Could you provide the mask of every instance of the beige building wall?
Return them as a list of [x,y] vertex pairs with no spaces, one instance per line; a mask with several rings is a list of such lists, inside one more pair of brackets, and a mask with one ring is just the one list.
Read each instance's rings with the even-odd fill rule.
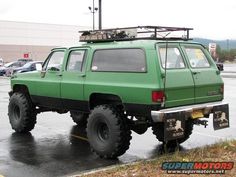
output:
[[44,60],[52,48],[56,46],[75,46],[79,44],[79,35],[78,31],[88,29],[91,27],[78,26],[68,25],[46,24],[38,23],[18,22],[10,21],[0,21],[0,58],[2,58],[6,61],[11,61],[15,60],[19,58],[23,58],[25,53],[28,53],[30,57],[35,60]]
[[0,58],[1,56],[4,60],[4,62],[7,62],[14,61],[20,58],[24,58],[24,54],[29,54],[29,58],[36,60],[44,61],[48,55],[53,46],[41,46],[23,45],[0,45]]

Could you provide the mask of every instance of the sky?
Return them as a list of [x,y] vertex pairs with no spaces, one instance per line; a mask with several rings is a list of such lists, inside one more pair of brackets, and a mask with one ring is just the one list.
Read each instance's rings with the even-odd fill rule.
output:
[[[236,25],[235,21],[236,13],[236,0],[144,0],[102,0],[103,23],[103,27],[111,28],[144,25],[191,27],[195,30],[189,34],[192,37],[200,37],[219,40],[230,39],[236,39]],[[83,26],[92,26],[92,12],[91,14],[87,6],[92,6],[93,0],[0,0],[0,20],[30,22],[56,24],[61,24]],[[95,0],[95,6],[98,7],[98,0]],[[96,26],[98,23],[98,18],[96,13]]]

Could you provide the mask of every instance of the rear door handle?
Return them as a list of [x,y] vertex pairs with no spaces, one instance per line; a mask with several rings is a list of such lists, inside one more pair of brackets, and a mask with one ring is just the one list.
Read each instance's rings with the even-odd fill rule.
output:
[[199,74],[201,73],[198,71],[194,71],[193,73],[194,75]]
[[62,73],[57,73],[59,74],[55,74],[58,76],[62,76]]

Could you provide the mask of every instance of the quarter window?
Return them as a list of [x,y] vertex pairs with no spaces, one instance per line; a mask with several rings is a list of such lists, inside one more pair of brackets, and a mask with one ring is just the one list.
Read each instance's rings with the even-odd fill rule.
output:
[[[166,65],[167,70],[168,69],[185,68],[185,63],[184,65],[183,59],[178,48],[176,47],[168,47],[167,51],[166,52],[166,47],[162,46],[164,47],[159,47],[159,52],[161,60],[162,66],[164,69]],[[167,57],[166,55],[167,53]]]
[[92,64],[92,71],[103,71],[120,72],[118,71],[127,72],[146,72],[146,67],[145,52],[141,49],[106,49],[104,50],[99,50],[95,51]]
[[185,47],[185,50],[187,54],[190,64],[192,68],[202,68],[209,67],[210,65],[205,55],[201,49],[199,48],[195,48]]
[[67,71],[71,71],[78,72],[82,71],[83,66],[83,62],[85,51],[83,50],[77,50],[75,51],[71,51],[69,57],[67,67]]

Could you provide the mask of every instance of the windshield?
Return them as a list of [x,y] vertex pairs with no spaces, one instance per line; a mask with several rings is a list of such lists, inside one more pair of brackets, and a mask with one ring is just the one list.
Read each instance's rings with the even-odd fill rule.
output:
[[14,62],[11,62],[6,64],[3,66],[7,67],[11,66],[13,63]]
[[32,63],[28,62],[30,63],[26,63],[25,65],[22,66],[25,68],[26,68],[30,67]]

